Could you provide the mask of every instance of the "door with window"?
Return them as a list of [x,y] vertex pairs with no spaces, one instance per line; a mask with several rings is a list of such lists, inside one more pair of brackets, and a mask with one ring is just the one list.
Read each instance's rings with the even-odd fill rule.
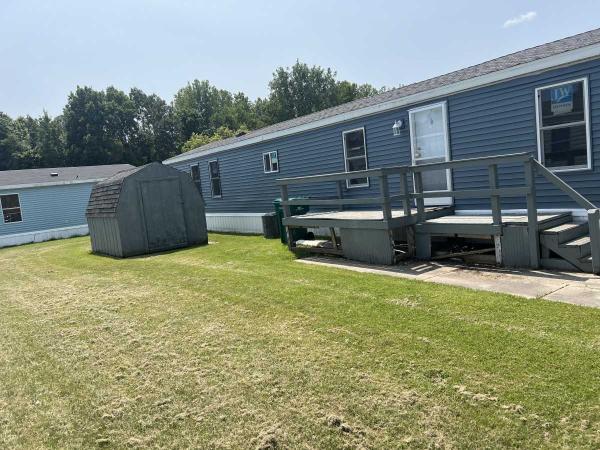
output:
[[[450,157],[448,136],[446,103],[444,102],[413,109],[409,111],[412,163],[416,165],[449,161]],[[442,169],[422,172],[423,191],[440,191],[451,190],[451,169]],[[425,205],[449,205],[453,202],[451,197],[443,197],[441,198],[425,198]]]

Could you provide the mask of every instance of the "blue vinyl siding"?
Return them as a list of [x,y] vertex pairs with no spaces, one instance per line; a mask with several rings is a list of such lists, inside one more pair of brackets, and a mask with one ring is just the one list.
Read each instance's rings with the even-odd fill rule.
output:
[[[397,138],[392,135],[394,120],[408,119],[408,109],[424,105],[416,104],[409,107],[364,117],[347,122],[205,156],[198,156],[195,160],[174,164],[178,169],[190,172],[190,165],[200,162],[203,194],[207,202],[207,212],[271,212],[273,199],[280,195],[275,182],[277,178],[318,174],[344,171],[344,159],[342,131],[365,126],[365,130],[369,168],[409,164],[411,160],[409,126]],[[424,104],[446,101],[448,106],[448,119],[451,159],[461,159],[521,152],[529,152],[537,158],[536,118],[535,113],[535,88],[558,82],[587,77],[589,81],[589,105],[592,153],[592,169],[558,174],[564,180],[594,203],[600,204],[600,59],[523,77],[430,101]],[[542,179],[538,178],[538,207],[543,208],[576,208],[575,204]],[[455,170],[452,179],[454,189],[467,189],[487,186],[488,176],[486,169]],[[208,171],[208,160],[219,159],[223,196],[219,199],[211,199]],[[522,167],[500,167],[500,183],[503,187],[523,184]],[[313,185],[307,188],[295,188],[290,191],[291,196],[304,195],[335,196],[335,184],[330,183],[320,186]],[[263,174],[262,152],[278,150],[280,173]],[[460,209],[490,209],[489,199],[457,199],[456,206]],[[347,189],[344,196],[351,197],[372,195],[378,192],[378,184],[375,178],[368,188]],[[502,208],[509,209],[526,207],[524,199],[515,198],[502,200]],[[398,190],[398,179],[390,179],[392,192]]]
[[23,222],[5,224],[0,217],[0,236],[47,230],[61,228],[84,225],[86,224],[85,212],[93,184],[89,183],[28,188],[4,190],[0,190],[0,195],[9,194],[19,194]]

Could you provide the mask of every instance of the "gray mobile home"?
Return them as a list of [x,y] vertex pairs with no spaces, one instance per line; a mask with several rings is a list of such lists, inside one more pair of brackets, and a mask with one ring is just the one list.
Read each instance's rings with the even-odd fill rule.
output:
[[204,212],[204,202],[197,188],[187,174],[157,162],[122,172],[96,185],[92,191],[86,213],[92,245],[92,252],[119,257],[125,257],[173,249],[198,244],[206,244],[208,240]]
[[[431,237],[445,232],[425,222],[442,218],[425,216],[447,214],[468,216],[489,215],[490,227],[480,226],[475,231],[495,235],[498,248],[511,220],[502,222],[504,215],[524,217],[524,223],[536,222],[528,231],[536,236],[519,235],[522,242],[533,242],[527,264],[534,266],[563,253],[571,265],[583,269],[591,268],[593,246],[587,242],[564,247],[595,232],[597,224],[583,225],[600,201],[600,29],[527,49],[450,73],[268,127],[240,136],[209,144],[165,161],[180,170],[192,173],[201,186],[205,200],[209,229],[247,232],[260,230],[260,216],[272,210],[272,200],[281,195],[298,196],[321,197],[320,201],[310,199],[311,207],[325,209],[333,207],[332,199],[338,199],[334,209],[374,208],[383,199],[383,222],[394,219],[392,212],[386,220],[386,209],[402,204],[401,210],[408,214],[414,205],[419,209],[409,221],[415,228],[421,256],[430,256],[426,248]],[[537,232],[558,228],[572,231],[551,237],[537,236]],[[288,219],[287,225],[325,226],[327,221],[302,222]],[[281,181],[277,180],[311,176],[329,174],[329,178]],[[454,235],[464,225],[444,224]],[[552,216],[539,226],[534,214]],[[504,242],[507,260],[511,259],[511,242]],[[543,245],[536,256],[533,248],[540,240]],[[380,169],[396,169],[383,173]]]

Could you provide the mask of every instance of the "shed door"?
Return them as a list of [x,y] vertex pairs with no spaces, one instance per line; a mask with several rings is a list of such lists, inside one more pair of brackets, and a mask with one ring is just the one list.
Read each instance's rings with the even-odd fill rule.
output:
[[[409,111],[411,139],[412,160],[414,165],[444,162],[450,160],[446,105],[445,103],[438,103],[433,105],[429,105]],[[441,169],[422,172],[423,191],[445,191],[450,189],[451,179],[450,169]],[[425,205],[448,205],[452,203],[452,197],[443,197],[441,198],[425,198]]]
[[171,248],[186,244],[187,238],[183,205],[183,201],[178,178],[161,179],[144,181],[140,182],[140,189],[148,244],[149,250],[158,250]]

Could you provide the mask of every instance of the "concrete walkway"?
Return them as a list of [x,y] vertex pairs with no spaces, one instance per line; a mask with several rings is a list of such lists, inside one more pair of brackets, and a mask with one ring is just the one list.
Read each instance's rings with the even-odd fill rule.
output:
[[333,267],[365,273],[370,273],[402,278],[414,279],[469,288],[515,295],[531,298],[538,298],[592,307],[600,307],[600,276],[574,272],[562,272],[545,270],[507,269],[484,268],[426,262],[411,262],[393,266],[383,266],[371,265],[334,257],[309,257],[297,261],[300,263]]

